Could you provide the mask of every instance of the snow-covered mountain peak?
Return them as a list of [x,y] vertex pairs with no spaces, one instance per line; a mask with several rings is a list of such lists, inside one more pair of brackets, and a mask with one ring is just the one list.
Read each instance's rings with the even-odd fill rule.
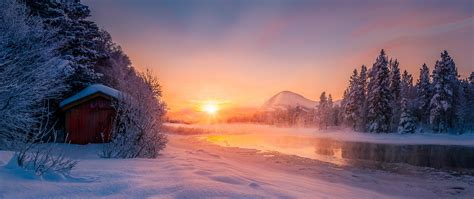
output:
[[304,108],[309,108],[307,109],[315,108],[318,102],[308,99],[301,95],[290,91],[281,91],[275,95],[265,102],[261,108],[264,110],[268,110],[269,111],[279,109],[285,109],[289,107],[293,107],[300,106]]

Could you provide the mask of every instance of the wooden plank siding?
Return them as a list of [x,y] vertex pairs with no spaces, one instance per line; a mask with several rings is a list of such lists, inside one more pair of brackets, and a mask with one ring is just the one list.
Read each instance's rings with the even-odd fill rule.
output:
[[[111,100],[112,99],[100,96],[96,96],[95,98],[90,99],[79,104],[66,110],[65,111],[65,128],[67,135],[67,142],[78,144],[98,143],[102,143],[103,141],[108,142],[109,137],[115,113],[115,112],[111,105]],[[104,135],[105,140],[102,139],[102,132]]]

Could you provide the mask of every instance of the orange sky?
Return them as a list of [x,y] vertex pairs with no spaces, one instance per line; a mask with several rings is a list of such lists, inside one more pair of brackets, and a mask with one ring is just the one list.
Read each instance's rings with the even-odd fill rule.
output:
[[101,1],[84,1],[92,9],[92,19],[111,33],[114,40],[121,45],[138,69],[150,68],[155,72],[163,86],[164,96],[171,113],[193,115],[202,103],[209,100],[218,101],[222,109],[258,107],[267,99],[282,90],[288,90],[299,93],[315,101],[322,91],[327,91],[337,99],[341,97],[354,67],[364,64],[370,67],[381,48],[384,48],[390,57],[398,58],[402,68],[417,76],[419,67],[425,62],[432,68],[442,49],[446,49],[455,60],[460,74],[464,77],[473,70],[474,27],[473,6],[471,1],[428,2],[363,1],[356,3],[349,1],[296,1],[272,1],[268,2],[230,1],[224,3],[217,1],[208,1],[203,4],[185,0],[175,1]]

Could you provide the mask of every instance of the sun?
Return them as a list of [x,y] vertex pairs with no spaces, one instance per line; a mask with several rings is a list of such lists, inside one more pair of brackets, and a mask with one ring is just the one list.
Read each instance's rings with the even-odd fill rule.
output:
[[211,115],[214,115],[219,109],[217,105],[218,104],[216,104],[212,102],[208,102],[202,106],[202,111],[203,111]]

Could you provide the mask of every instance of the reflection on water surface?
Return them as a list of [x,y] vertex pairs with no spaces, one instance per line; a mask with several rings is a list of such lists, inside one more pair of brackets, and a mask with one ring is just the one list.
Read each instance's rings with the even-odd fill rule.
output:
[[254,134],[249,133],[245,134],[228,134],[203,136],[199,138],[214,144],[226,147],[236,147],[259,150],[263,152],[274,151],[285,154],[314,159],[339,165],[347,165],[355,160],[365,160],[374,161],[380,163],[404,163],[419,166],[438,168],[453,168],[474,169],[474,147],[464,146],[442,145],[429,145],[413,144],[409,145],[391,144],[383,144],[360,142],[354,142],[338,141],[327,138],[320,138],[307,136],[289,135],[282,135]]

